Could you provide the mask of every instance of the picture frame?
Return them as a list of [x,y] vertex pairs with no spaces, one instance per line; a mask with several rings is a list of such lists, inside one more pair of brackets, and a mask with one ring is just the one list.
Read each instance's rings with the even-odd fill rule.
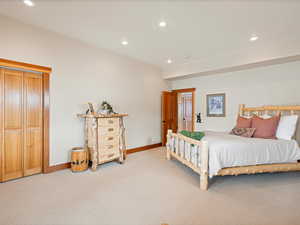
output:
[[216,94],[210,94],[206,95],[207,114],[207,117],[225,117],[226,115],[226,97],[225,93],[218,93]]

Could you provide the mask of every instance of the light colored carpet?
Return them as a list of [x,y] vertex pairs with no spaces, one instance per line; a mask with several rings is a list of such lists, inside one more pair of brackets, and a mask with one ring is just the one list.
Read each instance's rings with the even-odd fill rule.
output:
[[136,153],[129,156],[124,166],[114,162],[100,166],[97,172],[73,173],[67,170],[45,175],[38,175],[0,184],[0,224],[5,225],[68,225],[100,224],[107,225],[158,225],[165,223],[172,225],[188,225],[193,224],[212,225],[282,225],[286,224],[291,225],[300,224],[300,173],[291,173],[233,176],[213,178],[209,191],[205,192],[199,190],[199,176],[184,166],[175,161],[166,161],[164,152],[160,149]]

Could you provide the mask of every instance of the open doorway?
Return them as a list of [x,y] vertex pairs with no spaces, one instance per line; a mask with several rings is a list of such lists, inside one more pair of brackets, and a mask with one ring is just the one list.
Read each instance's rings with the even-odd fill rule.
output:
[[167,130],[171,128],[173,132],[178,132],[184,130],[194,131],[195,111],[195,88],[191,88],[187,89],[179,89],[170,91],[166,91],[162,92],[162,119],[161,124],[162,144],[165,145],[166,141]]
[[177,103],[178,107],[177,108],[178,112],[177,121],[178,126],[177,128],[177,132],[181,132],[179,131],[184,130],[192,131],[193,129],[193,122],[192,117],[193,113],[192,111],[193,107],[192,98],[192,92],[184,92],[182,93],[178,93],[177,99]]

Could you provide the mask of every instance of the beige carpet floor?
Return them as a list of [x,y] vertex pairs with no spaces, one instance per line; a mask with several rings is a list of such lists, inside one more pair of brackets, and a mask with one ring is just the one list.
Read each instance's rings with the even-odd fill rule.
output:
[[217,177],[212,180],[209,191],[204,192],[199,190],[199,176],[186,167],[175,161],[166,161],[164,151],[160,148],[154,150],[137,153],[128,156],[126,163],[122,165],[114,162],[103,165],[95,172],[73,173],[67,170],[45,175],[37,175],[0,184],[0,225],[7,225],[77,225],[92,224],[115,225],[158,225],[165,223],[172,225],[190,225],[194,224],[209,225],[293,225],[300,224],[300,173],[292,173],[270,174]]

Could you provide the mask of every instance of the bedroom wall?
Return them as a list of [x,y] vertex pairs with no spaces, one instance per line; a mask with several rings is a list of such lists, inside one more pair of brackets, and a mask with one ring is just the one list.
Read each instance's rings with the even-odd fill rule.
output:
[[0,37],[0,57],[23,62],[52,67],[53,71],[51,75],[50,87],[51,95],[50,122],[50,164],[54,165],[69,161],[69,151],[73,146],[83,146],[83,121],[77,118],[75,114],[85,112],[88,101],[99,104],[103,99],[111,102],[117,112],[128,113],[129,117],[125,119],[125,124],[127,133],[127,147],[132,148],[160,142],[160,92],[166,88],[166,83],[161,77],[160,71],[154,67],[143,63],[102,49],[98,49],[76,40],[72,39],[38,28],[31,26],[0,16],[0,25],[2,29]]
[[[172,89],[177,89],[195,87],[196,89],[196,113],[201,112],[203,123],[201,124],[196,123],[196,130],[204,130],[227,131],[233,128],[238,111],[238,104],[246,104],[246,106],[279,105],[300,104],[300,61],[289,63],[269,66],[241,71],[207,76],[200,76],[186,79],[169,81]],[[206,117],[206,94],[226,93],[226,117],[222,118]]]

